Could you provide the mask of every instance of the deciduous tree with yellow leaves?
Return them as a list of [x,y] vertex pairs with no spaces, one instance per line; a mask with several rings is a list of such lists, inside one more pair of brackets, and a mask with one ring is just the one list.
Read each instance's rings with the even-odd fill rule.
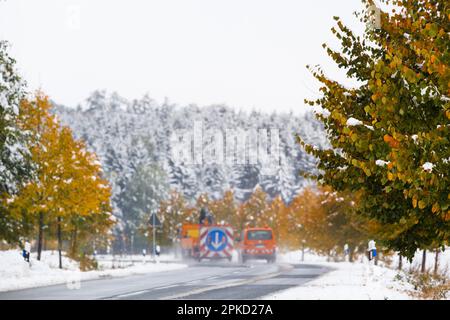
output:
[[255,189],[247,201],[243,202],[239,207],[237,211],[235,229],[240,233],[246,227],[255,227],[267,224],[267,218],[268,200],[267,195],[258,185]]
[[291,224],[296,227],[298,239],[297,245],[301,243],[321,254],[329,255],[332,253],[339,254],[343,252],[344,245],[348,244],[350,253],[349,259],[352,260],[354,251],[364,252],[367,240],[372,236],[372,229],[366,227],[365,221],[360,220],[354,213],[354,209],[358,200],[356,196],[346,193],[339,193],[334,191],[329,187],[317,187],[313,188],[306,188],[294,199],[289,208],[293,217],[293,222],[297,225]]
[[357,81],[358,85],[351,88],[327,77],[321,69],[311,69],[314,75],[321,83],[323,96],[314,101],[306,101],[327,110],[316,115],[324,124],[333,149],[321,151],[300,141],[307,151],[318,158],[321,173],[315,177],[322,183],[332,186],[337,191],[362,192],[358,208],[359,214],[391,231],[382,238],[384,244],[405,256],[412,258],[417,249],[441,246],[448,243],[450,235],[450,111],[450,21],[450,9],[448,1],[422,0],[383,0],[385,11],[376,8],[372,0],[366,0],[366,11],[359,15],[362,22],[370,22],[363,37],[356,35],[336,16],[337,26],[331,30],[341,43],[341,50],[334,50],[324,44],[326,52],[346,74],[350,78]]
[[224,223],[232,225],[232,226],[237,224],[237,216],[238,204],[234,197],[234,191],[228,190],[224,193],[223,198],[211,201],[209,205],[209,209],[213,215],[217,223]]
[[107,181],[103,179],[100,164],[94,154],[87,151],[83,142],[74,139],[69,128],[65,127],[60,127],[55,116],[50,114],[51,105],[47,97],[41,93],[37,93],[34,99],[22,100],[20,119],[24,129],[33,132],[35,138],[31,146],[32,161],[36,166],[36,178],[23,186],[16,196],[9,201],[9,211],[14,212],[26,213],[37,221],[38,246],[38,261],[41,255],[44,231],[45,225],[55,225],[57,232],[56,237],[60,254],[60,268],[61,264],[62,241],[66,236],[71,237],[72,244],[70,252],[73,256],[77,255],[78,244],[82,241],[79,230],[84,229],[97,236],[105,235],[113,223],[110,214],[111,210],[110,201],[110,188]]
[[163,244],[174,244],[178,235],[178,233],[183,223],[198,223],[198,210],[188,204],[183,195],[175,190],[172,190],[169,195],[168,199],[160,202],[158,215],[162,223],[162,230]]

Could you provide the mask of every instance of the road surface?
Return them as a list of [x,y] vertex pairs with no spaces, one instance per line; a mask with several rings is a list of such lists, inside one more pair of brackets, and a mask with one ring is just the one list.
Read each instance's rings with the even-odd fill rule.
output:
[[11,299],[158,299],[257,299],[269,294],[295,286],[300,286],[331,270],[321,266],[310,264],[268,264],[256,261],[245,264],[222,262],[211,262],[191,263],[188,268],[177,270],[152,273],[144,275],[136,275],[118,278],[106,278],[81,282],[79,289],[69,289],[67,285],[57,285],[6,292],[0,292],[0,300]]

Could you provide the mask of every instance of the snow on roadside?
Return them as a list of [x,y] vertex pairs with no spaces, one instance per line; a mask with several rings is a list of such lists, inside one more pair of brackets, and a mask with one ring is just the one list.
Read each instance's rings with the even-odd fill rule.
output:
[[[290,251],[278,254],[277,261],[289,263],[296,263],[301,262],[302,254],[301,250],[297,250],[295,251]],[[304,262],[311,263],[325,262],[327,261],[327,257],[315,254],[309,250],[305,250],[304,255]]]
[[[357,262],[353,263],[345,262],[325,262],[326,258],[314,255],[312,252],[305,254],[305,263],[312,263],[329,267],[335,269],[302,286],[292,288],[269,295],[263,298],[269,300],[337,300],[399,300],[414,299],[407,292],[413,289],[411,285],[399,277],[397,271],[388,268]],[[286,262],[299,263],[301,255],[298,251],[282,255],[281,260]]]
[[187,267],[187,265],[176,263],[163,263],[141,262],[128,264],[122,268],[110,269],[105,264],[100,263],[102,270],[98,270],[83,272],[79,271],[78,263],[63,256],[63,269],[58,269],[58,256],[57,252],[51,251],[43,251],[41,261],[36,261],[36,255],[32,253],[31,260],[31,268],[24,260],[18,250],[9,250],[7,251],[0,251],[0,291],[8,291],[55,284],[63,284],[72,285],[78,281],[97,279],[105,277],[116,277],[166,271],[179,269]]
[[[440,251],[438,258],[438,268],[441,273],[450,275],[450,247],[447,247],[444,252]],[[404,257],[402,261],[402,270],[409,272],[413,270],[419,270],[422,263],[422,251],[418,250],[415,254],[411,263]],[[301,261],[301,250],[294,251],[289,251],[285,253],[281,253],[279,256],[279,261],[290,263],[297,263]],[[305,254],[304,258],[305,262],[327,262],[327,257],[318,255],[311,251],[305,249]],[[392,269],[397,269],[399,261],[399,257],[398,254],[394,254],[388,259],[392,261],[388,264],[382,261],[379,261],[379,265],[388,267]],[[435,252],[427,251],[426,265],[426,269],[431,271],[434,270],[435,258]]]

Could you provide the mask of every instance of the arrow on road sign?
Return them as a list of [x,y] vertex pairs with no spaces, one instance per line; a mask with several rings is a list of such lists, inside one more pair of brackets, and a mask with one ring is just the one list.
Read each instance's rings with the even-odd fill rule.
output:
[[227,236],[223,230],[219,229],[213,229],[208,232],[208,239],[207,244],[210,250],[214,251],[216,252],[221,251],[226,247],[227,243]]
[[221,238],[223,239],[219,241],[219,234],[217,231],[215,234],[215,240],[211,242],[211,244],[216,250],[222,245],[224,240],[225,240],[225,237]]

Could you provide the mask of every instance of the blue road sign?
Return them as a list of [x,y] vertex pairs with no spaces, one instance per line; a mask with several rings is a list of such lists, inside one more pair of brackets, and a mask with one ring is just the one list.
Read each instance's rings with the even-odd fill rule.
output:
[[228,241],[227,236],[223,230],[219,229],[211,229],[208,233],[206,240],[206,244],[209,250],[217,252],[225,249],[227,245]]

